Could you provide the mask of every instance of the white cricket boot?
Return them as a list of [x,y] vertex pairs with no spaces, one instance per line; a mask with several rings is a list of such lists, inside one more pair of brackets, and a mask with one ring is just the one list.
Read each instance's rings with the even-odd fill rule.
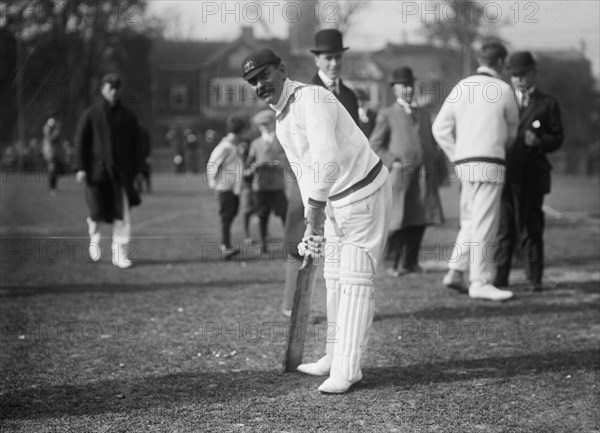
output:
[[90,242],[88,248],[88,253],[91,260],[95,262],[99,261],[101,257],[101,252],[100,243],[101,235],[99,229],[99,224],[88,217],[87,219],[88,229],[88,233],[90,238]]
[[338,325],[337,342],[335,343],[330,376],[318,389],[321,393],[344,393],[363,378],[360,366],[361,358],[368,342],[374,311],[374,292],[373,283],[374,267],[370,257],[363,249],[350,245],[344,245],[341,255],[340,270],[340,277],[341,293],[338,314]]
[[499,289],[493,285],[488,283],[484,284],[477,282],[475,282],[470,285],[469,290],[469,297],[476,299],[482,299],[494,301],[504,301],[512,298],[514,295],[513,291]]
[[123,244],[118,242],[114,242],[111,248],[112,252],[112,263],[119,268],[124,269],[128,268],[132,266],[132,262],[127,256],[127,244]]

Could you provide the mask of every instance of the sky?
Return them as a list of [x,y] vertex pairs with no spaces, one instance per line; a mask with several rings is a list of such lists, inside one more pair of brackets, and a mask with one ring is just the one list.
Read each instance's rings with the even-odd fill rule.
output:
[[[545,0],[532,1],[522,0],[495,1],[481,0],[480,4],[484,7],[484,22],[487,28],[492,28],[507,42],[512,50],[568,50],[583,51],[592,63],[593,74],[600,77],[600,0],[571,0],[567,1]],[[305,1],[315,4],[313,0],[300,0],[286,2],[282,0],[212,1],[178,0],[149,0],[149,12],[166,19],[168,23],[167,34],[181,39],[216,40],[233,40],[239,37],[242,25],[254,25],[256,36],[266,37],[265,27],[256,22],[259,14],[265,21],[271,34],[276,37],[287,38],[289,22],[295,20],[297,8],[294,3]],[[431,1],[365,0],[366,4],[356,17],[344,38],[345,44],[354,49],[368,50],[382,48],[387,43],[416,43],[423,42],[422,22],[426,20],[447,18],[454,19],[453,10],[447,7],[441,7],[434,11]],[[312,11],[317,11],[321,20],[330,21],[326,26],[335,26],[337,7],[335,3],[324,0]]]

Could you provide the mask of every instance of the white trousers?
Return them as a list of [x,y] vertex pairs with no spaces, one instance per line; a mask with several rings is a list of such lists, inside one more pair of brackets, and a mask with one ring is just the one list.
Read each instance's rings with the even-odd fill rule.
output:
[[[113,244],[117,244],[123,246],[127,245],[130,241],[131,237],[131,216],[128,198],[124,189],[122,189],[123,211],[123,219],[115,219],[113,222],[113,231],[112,238]],[[94,235],[99,234],[100,230],[100,224],[94,222],[89,227],[89,233],[91,238]]]
[[385,182],[385,184],[371,195],[341,208],[334,208],[328,203],[326,209],[327,217],[324,228],[324,235],[327,240],[336,240],[332,243],[327,242],[325,248],[325,266],[330,262],[339,260],[340,246],[350,244],[364,250],[371,259],[374,271],[385,247],[391,216],[392,190],[389,182]]
[[493,282],[496,274],[496,264],[495,260],[497,247],[497,234],[499,225],[501,197],[503,183],[481,182],[470,182],[466,180],[461,180],[460,209],[460,229],[449,262],[449,269],[465,272],[469,271],[469,279],[471,284],[476,283],[484,284]]

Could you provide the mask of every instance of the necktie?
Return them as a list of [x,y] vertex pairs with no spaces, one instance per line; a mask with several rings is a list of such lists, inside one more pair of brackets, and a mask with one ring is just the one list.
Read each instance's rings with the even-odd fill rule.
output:
[[331,82],[327,85],[329,86],[327,86],[330,91],[336,95],[338,94],[336,82],[334,81]]

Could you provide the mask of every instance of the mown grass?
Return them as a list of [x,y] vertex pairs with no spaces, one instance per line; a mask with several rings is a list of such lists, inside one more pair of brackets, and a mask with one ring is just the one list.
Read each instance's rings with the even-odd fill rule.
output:
[[[0,425],[2,431],[50,432],[55,431],[167,431],[171,432],[236,431],[559,432],[600,431],[598,387],[600,329],[598,263],[600,258],[597,185],[578,178],[559,178],[547,202],[564,215],[559,219],[547,218],[548,290],[538,294],[527,290],[520,268],[512,276],[517,299],[500,305],[470,299],[441,287],[446,246],[453,241],[458,227],[455,186],[442,189],[447,223],[428,230],[422,254],[428,273],[396,279],[380,274],[376,280],[376,312],[363,370],[364,379],[350,394],[324,397],[315,390],[323,379],[280,372],[288,323],[280,313],[283,279],[281,226],[275,221],[270,225],[274,241],[268,254],[261,257],[251,246],[234,262],[221,262],[213,247],[219,242],[215,200],[200,176],[157,175],[155,190],[134,213],[134,268],[122,271],[110,264],[108,238],[101,241],[104,255],[100,263],[91,263],[86,255],[85,208],[81,186],[62,178],[58,197],[47,196],[43,177],[13,175],[4,177],[0,189],[1,276],[0,285]],[[327,328],[324,317],[324,283],[319,279],[313,307],[314,323],[309,327],[305,359],[320,357]],[[233,237],[243,239],[238,220]]]

